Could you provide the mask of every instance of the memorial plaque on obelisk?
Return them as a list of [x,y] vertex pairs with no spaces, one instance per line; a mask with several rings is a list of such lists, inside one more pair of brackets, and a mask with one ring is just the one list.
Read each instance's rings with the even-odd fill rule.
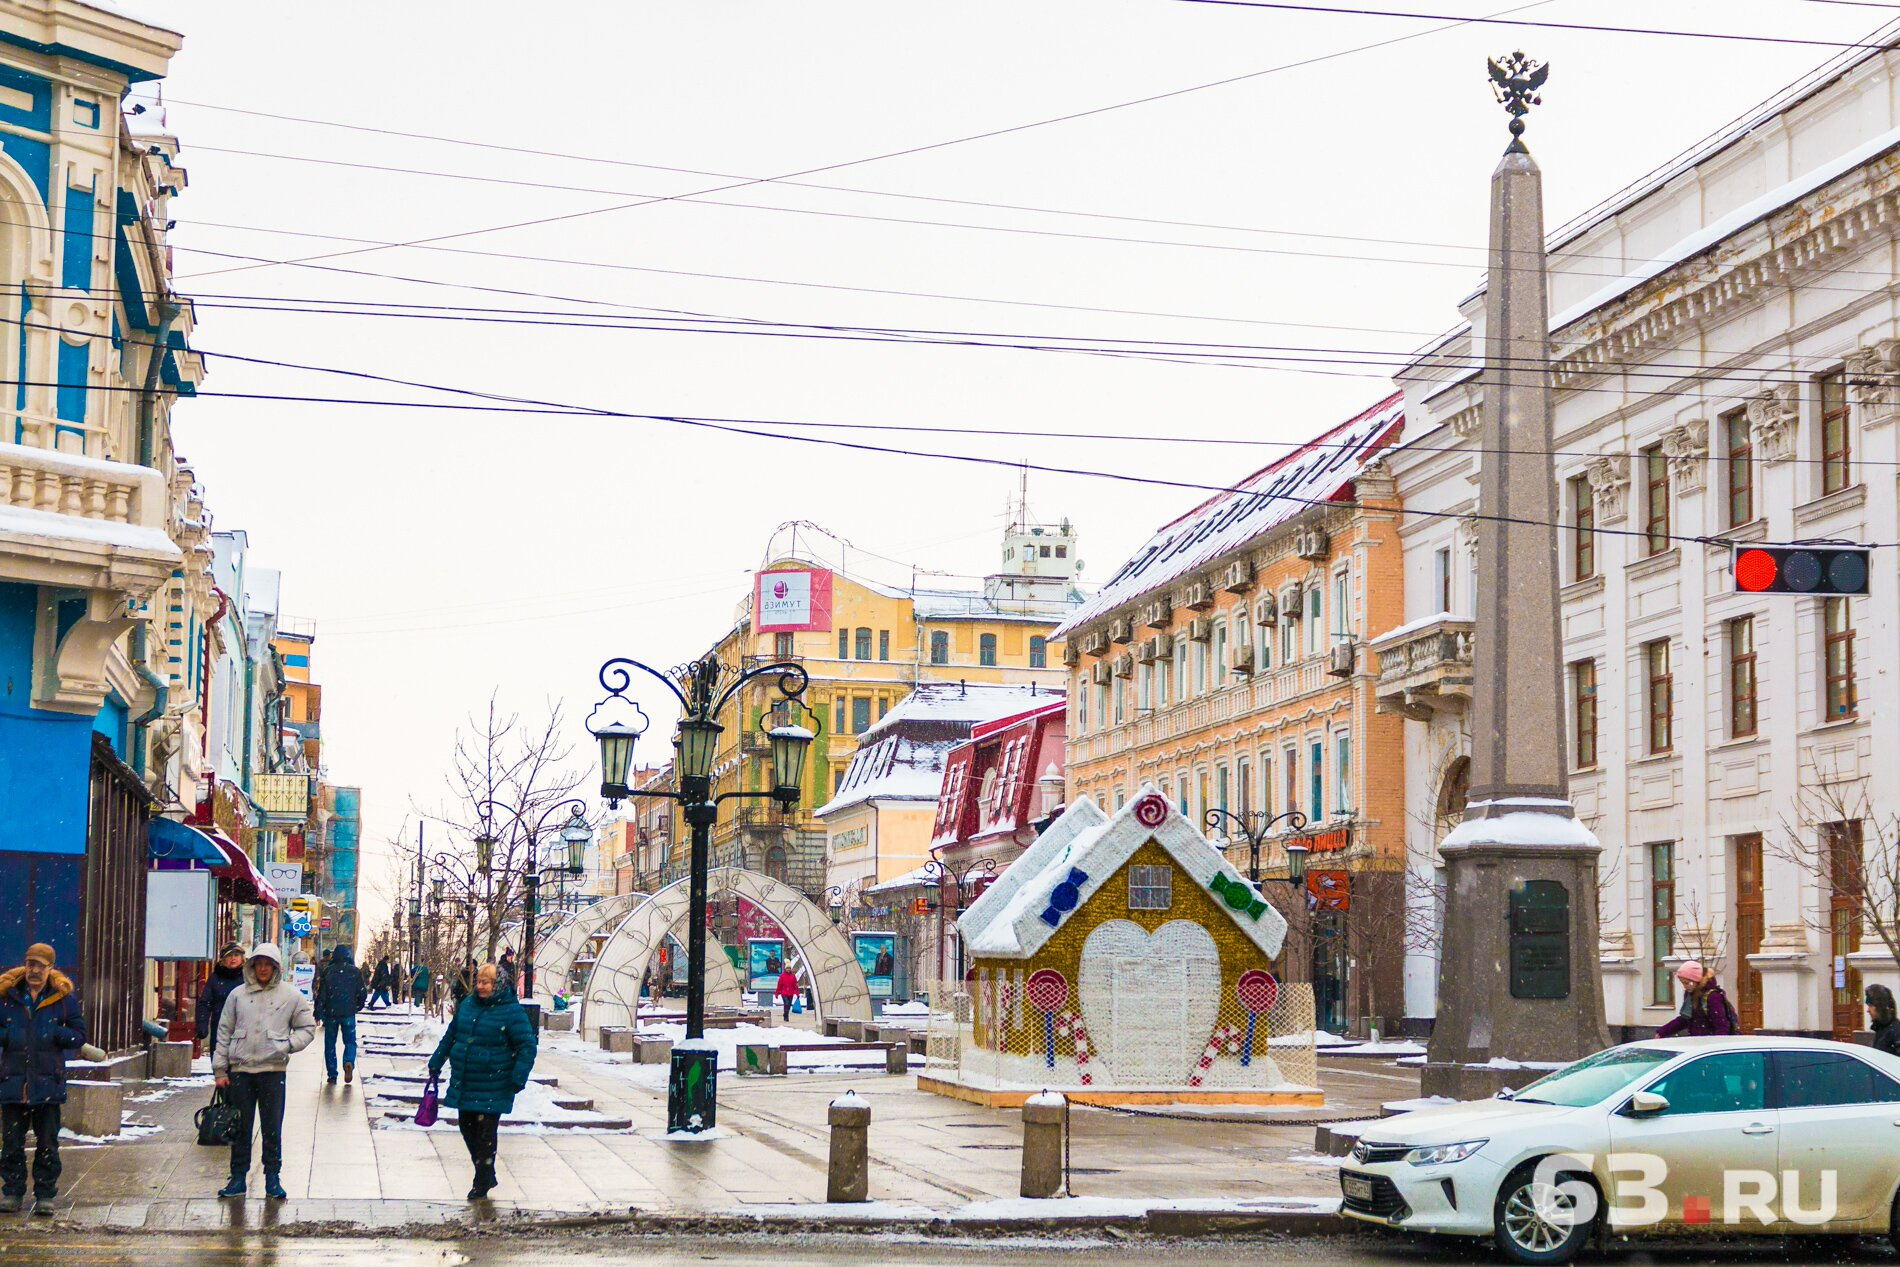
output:
[[1517,53],[1488,64],[1495,93],[1509,114],[1511,140],[1492,178],[1483,357],[1474,685],[1470,710],[1471,782],[1466,818],[1440,845],[1447,874],[1437,1013],[1423,1076],[1423,1092],[1470,1099],[1539,1076],[1520,1067],[1574,1060],[1608,1045],[1599,972],[1596,871],[1599,842],[1575,817],[1569,798],[1558,589],[1558,539],[1541,174],[1522,139],[1529,108],[1537,103],[1549,69]]

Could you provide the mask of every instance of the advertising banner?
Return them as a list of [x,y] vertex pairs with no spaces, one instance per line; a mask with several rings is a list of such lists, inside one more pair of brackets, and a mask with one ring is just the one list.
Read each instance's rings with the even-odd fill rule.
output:
[[294,987],[307,999],[312,997],[315,974],[315,967],[311,964],[305,963],[293,965],[291,969],[291,980]]
[[301,893],[303,888],[303,868],[300,863],[263,863],[260,868],[273,890],[282,898],[287,898]]
[[1348,911],[1350,906],[1350,873],[1343,870],[1308,871],[1306,878],[1309,910]]
[[756,938],[748,940],[748,989],[754,991],[773,991],[784,965],[784,947],[783,940]]
[[880,932],[861,932],[852,934],[856,958],[866,978],[870,995],[874,999],[892,997],[895,968],[896,934]]
[[832,594],[832,574],[827,571],[811,569],[785,569],[758,573],[756,579],[753,625],[755,633],[812,631],[829,632],[831,628]]

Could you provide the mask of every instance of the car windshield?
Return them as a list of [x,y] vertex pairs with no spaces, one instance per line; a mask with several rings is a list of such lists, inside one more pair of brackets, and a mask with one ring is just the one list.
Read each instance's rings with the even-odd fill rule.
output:
[[1576,1107],[1595,1104],[1623,1090],[1678,1054],[1667,1050],[1637,1046],[1623,1046],[1602,1051],[1537,1080],[1515,1096],[1516,1100]]

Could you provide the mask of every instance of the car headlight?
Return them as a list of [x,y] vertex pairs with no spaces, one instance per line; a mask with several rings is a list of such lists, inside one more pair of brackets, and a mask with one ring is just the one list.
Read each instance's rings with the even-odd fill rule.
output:
[[1411,1164],[1420,1166],[1455,1163],[1466,1159],[1485,1145],[1489,1141],[1482,1139],[1457,1143],[1414,1148],[1407,1153],[1406,1160]]

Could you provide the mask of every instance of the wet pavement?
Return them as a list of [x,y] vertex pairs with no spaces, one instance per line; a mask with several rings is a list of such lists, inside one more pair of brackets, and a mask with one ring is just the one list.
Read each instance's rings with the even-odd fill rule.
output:
[[[664,1141],[664,1066],[633,1066],[567,1035],[549,1035],[536,1066],[536,1077],[556,1079],[560,1098],[592,1100],[598,1112],[633,1122],[631,1131],[503,1130],[495,1200],[472,1217],[502,1219],[638,1212],[679,1215],[822,1202],[828,1158],[827,1102],[851,1088],[871,1101],[872,1198],[941,1210],[1017,1195],[1020,1177],[1020,1116],[919,1092],[912,1077],[855,1072],[744,1079],[721,1074],[720,1139],[688,1145]],[[402,1049],[395,1042],[407,1020],[379,1014],[363,1018],[357,1083],[326,1085],[317,1044],[293,1059],[288,1082],[283,1179],[292,1199],[266,1205],[255,1170],[248,1202],[214,1200],[226,1172],[226,1151],[196,1146],[191,1116],[211,1095],[208,1083],[128,1086],[128,1109],[163,1129],[140,1138],[94,1146],[66,1145],[62,1216],[81,1226],[162,1231],[336,1223],[391,1229],[468,1220],[469,1162],[456,1131],[375,1128],[390,1103],[374,1101],[378,1075],[419,1073],[428,1049]],[[1324,1070],[1329,1106],[1236,1122],[1162,1110],[1075,1110],[1072,1127],[1073,1189],[1084,1196],[1130,1199],[1332,1197],[1337,1191],[1334,1165],[1313,1156],[1313,1122],[1376,1113],[1380,1101],[1416,1096],[1417,1073],[1386,1062],[1328,1061]]]

